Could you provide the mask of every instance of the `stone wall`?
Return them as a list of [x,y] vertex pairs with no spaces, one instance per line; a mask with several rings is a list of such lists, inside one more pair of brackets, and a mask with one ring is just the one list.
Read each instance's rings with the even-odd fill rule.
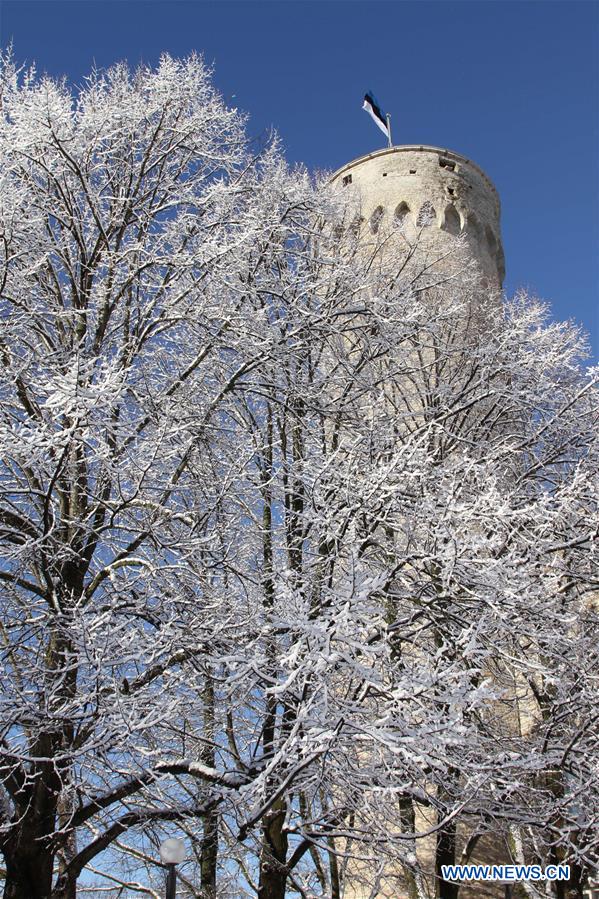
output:
[[333,174],[332,183],[357,190],[360,196],[364,231],[375,236],[381,231],[388,233],[400,227],[410,240],[427,227],[434,234],[440,255],[448,251],[456,237],[463,236],[490,285],[500,287],[505,274],[504,259],[500,231],[500,202],[494,186],[481,169],[467,158],[449,150],[426,146],[401,146],[378,151],[350,162]]
[[[415,268],[443,275],[439,288],[426,289],[427,304],[433,317],[452,293],[451,280],[469,299],[463,321],[454,321],[456,345],[460,344],[469,332],[472,336],[486,326],[490,316],[495,318],[498,306],[486,304],[486,314],[478,314],[478,302],[494,294],[500,305],[500,290],[504,275],[504,261],[500,230],[500,202],[495,188],[482,170],[468,159],[449,150],[425,146],[403,146],[378,151],[348,163],[334,174],[331,182],[355,194],[358,204],[359,247],[391,273],[395,261],[399,269],[416,246],[419,258]],[[379,416],[387,410],[388,417],[397,416],[410,429],[424,416],[423,399],[437,388],[434,352],[429,335],[410,366],[412,373],[406,384],[387,384],[383,392],[384,403],[376,410]],[[402,863],[388,865],[381,873],[377,858],[365,862],[354,860],[348,868],[343,895],[346,899],[414,899],[415,886],[408,883]],[[434,872],[435,838],[431,836],[417,840],[413,848],[424,876],[420,886],[421,894],[433,898],[438,890]],[[507,863],[511,861],[505,834],[485,834],[469,858],[470,862]],[[459,899],[501,899],[505,894],[502,885],[478,883],[461,887]],[[422,806],[415,806],[415,830],[420,833],[435,831],[436,813]],[[471,822],[459,822],[456,837],[456,863],[461,863],[463,849],[477,826]],[[511,702],[506,727],[516,727],[518,708]],[[459,380],[461,372],[445,367],[439,377]],[[463,268],[470,266],[476,271],[473,281],[463,277]],[[397,438],[401,439],[402,425],[396,424]],[[397,821],[389,821],[390,832],[399,825]]]

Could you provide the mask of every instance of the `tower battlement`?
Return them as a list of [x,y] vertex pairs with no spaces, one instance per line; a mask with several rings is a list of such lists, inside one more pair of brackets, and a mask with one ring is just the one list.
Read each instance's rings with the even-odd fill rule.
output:
[[407,145],[379,150],[349,162],[333,174],[330,182],[344,186],[353,185],[360,194],[363,217],[374,236],[381,228],[386,231],[399,226],[408,234],[429,227],[438,229],[440,250],[447,250],[447,239],[464,235],[472,254],[485,274],[500,287],[506,272],[500,230],[500,201],[495,187],[480,167],[467,158],[451,150],[429,146]]

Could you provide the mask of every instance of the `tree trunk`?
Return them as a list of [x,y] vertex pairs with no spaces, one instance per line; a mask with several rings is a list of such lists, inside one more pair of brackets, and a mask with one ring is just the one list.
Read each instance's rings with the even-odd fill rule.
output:
[[329,836],[326,840],[331,848],[331,852],[329,854],[329,868],[331,887],[331,899],[341,899],[341,877],[337,857],[335,853],[335,842],[333,837]]
[[[285,816],[285,801],[280,798],[273,805],[263,819],[260,858],[260,867],[258,899],[285,899],[285,892],[288,873],[286,862],[288,840],[282,829]],[[267,435],[264,464],[262,475],[263,515],[263,574],[264,606],[269,614],[274,607],[274,575],[272,529],[272,499],[270,486],[273,468],[273,445],[272,416],[269,409],[267,424]],[[274,752],[277,715],[277,700],[270,694],[266,697],[263,733],[263,751],[265,759],[271,757]],[[274,679],[276,675],[276,655],[273,647],[269,646],[266,651],[269,662],[269,672]],[[276,784],[269,783],[267,787],[275,789]]]
[[7,852],[5,856],[6,870],[4,886],[3,899],[52,899],[52,887],[53,857],[51,853],[41,851],[33,838],[24,841],[14,853]]
[[215,810],[206,813],[203,819],[203,828],[201,844],[201,887],[203,899],[212,899],[216,898],[218,847],[218,814]]
[[[202,836],[200,848],[201,855],[200,870],[202,895],[203,899],[215,899],[217,886],[218,840],[219,816],[217,810],[213,809],[205,813],[202,824]],[[203,694],[204,704],[204,735],[206,741],[203,746],[200,755],[202,762],[210,767],[214,767],[216,763],[214,744],[216,730],[215,715],[215,701],[214,684],[211,676],[207,675]]]
[[[405,876],[409,899],[419,899],[420,893],[416,875],[418,868],[418,861],[416,853],[416,840],[411,838],[407,845],[413,858],[411,865],[404,861],[403,869]],[[416,830],[414,802],[408,797],[400,797],[399,804],[400,819],[402,827],[403,834],[414,834]]]
[[455,865],[456,835],[455,821],[450,821],[437,835],[437,840],[435,862],[435,871],[437,878],[439,899],[457,899],[460,884],[446,881],[442,878],[442,866],[451,865]]
[[69,876],[65,875],[60,876],[55,888],[52,892],[52,899],[76,899],[77,891],[76,885],[77,881],[77,876],[73,874]]
[[285,805],[283,800],[278,800],[269,813],[265,816],[260,863],[260,876],[258,894],[258,899],[285,899],[288,870],[286,866],[288,843],[287,835],[282,830],[285,817]]
[[[3,842],[2,849],[7,864],[3,899],[74,899],[76,890],[72,875],[61,878],[64,882],[57,892],[52,890],[56,857],[61,850],[68,853],[68,838],[55,836],[64,788],[69,776],[68,763],[58,760],[59,754],[66,754],[73,741],[73,725],[66,720],[58,728],[38,731],[28,750],[35,761],[28,767],[21,791],[14,795],[15,811],[9,835]],[[52,697],[52,707],[73,697],[78,669],[72,663],[72,648],[66,632],[69,621],[51,624],[45,659],[48,695]]]

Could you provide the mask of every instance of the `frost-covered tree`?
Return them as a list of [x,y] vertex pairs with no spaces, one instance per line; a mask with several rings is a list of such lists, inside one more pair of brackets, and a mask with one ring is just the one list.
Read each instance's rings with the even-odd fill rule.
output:
[[[517,859],[569,859],[576,893],[597,854],[596,680],[598,672],[593,539],[597,528],[598,407],[592,380],[580,367],[582,340],[573,325],[547,325],[542,307],[522,297],[503,309],[498,296],[481,289],[465,246],[435,268],[425,231],[414,244],[362,241],[354,199],[285,167],[276,145],[252,156],[239,114],[223,106],[200,59],[177,62],[165,56],[157,70],[95,72],[79,93],[3,64],[0,134],[1,334],[0,435],[2,762],[5,895],[11,899],[68,899],[104,888],[160,896],[156,846],[171,827],[188,835],[194,858],[180,880],[186,896],[282,899],[286,895],[349,897],[363,880],[368,895],[456,896],[433,872],[495,835]],[[432,844],[430,865],[417,846]]]
[[[0,516],[4,549],[2,565],[2,725],[4,814],[2,846],[6,862],[6,897],[48,897],[55,877],[54,896],[72,896],[80,870],[127,828],[157,819],[174,820],[190,808],[200,815],[219,801],[219,790],[239,787],[254,776],[180,761],[175,768],[211,786],[210,797],[194,796],[176,802],[161,791],[170,758],[185,750],[185,737],[178,729],[189,703],[196,710],[207,642],[214,648],[231,623],[226,609],[215,607],[188,564],[221,552],[209,529],[227,484],[211,477],[211,449],[202,458],[203,506],[191,509],[185,485],[191,455],[205,440],[222,398],[236,381],[226,364],[231,344],[245,339],[248,326],[238,269],[229,262],[242,245],[264,239],[265,224],[256,220],[245,201],[247,156],[242,118],[221,103],[199,58],[178,62],[165,57],[156,71],[129,72],[125,66],[94,75],[76,96],[62,84],[17,73],[8,60],[2,70],[2,117],[0,137],[2,265],[2,476]],[[189,410],[193,401],[196,414],[191,432]]]

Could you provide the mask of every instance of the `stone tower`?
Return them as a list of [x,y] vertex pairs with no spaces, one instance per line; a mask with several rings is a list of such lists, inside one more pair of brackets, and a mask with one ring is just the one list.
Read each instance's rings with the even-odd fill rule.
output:
[[501,287],[505,273],[500,231],[500,202],[494,186],[482,170],[466,157],[449,150],[428,146],[407,145],[379,150],[352,161],[335,172],[331,180],[341,186],[353,185],[360,195],[363,217],[372,235],[400,226],[409,239],[429,226],[429,234],[441,256],[451,250],[452,243],[458,236],[463,236],[468,252],[480,268],[484,279],[483,286]]
[[[464,376],[461,362],[467,358],[469,340],[476,341],[489,325],[493,326],[501,306],[500,292],[505,272],[500,229],[500,203],[496,189],[484,172],[468,158],[447,149],[417,145],[384,148],[349,162],[333,174],[331,182],[343,190],[354,191],[359,203],[359,245],[367,252],[372,248],[382,261],[405,258],[414,246],[420,246],[419,269],[454,277],[458,296],[464,287],[464,308],[453,320],[454,331],[447,336],[446,350],[453,341],[455,356],[449,349],[449,361],[438,369],[430,331],[425,334],[418,352],[414,351],[412,369],[406,383],[386,384],[375,413],[388,447],[427,418],[429,396],[440,395],[439,385],[449,384],[449,394]],[[378,882],[376,895],[388,899],[407,899],[414,896],[416,887],[406,878],[407,867],[389,865]],[[356,862],[346,876],[344,899],[366,899],[374,894],[372,879],[374,862]],[[435,835],[419,839],[414,848],[429,896],[436,896]],[[480,838],[470,860],[484,862],[508,862],[510,858],[501,834]],[[465,884],[459,890],[464,899],[498,899],[504,889],[490,884]],[[414,803],[414,830],[425,834],[438,823],[429,808]],[[455,836],[457,861],[472,834],[467,823],[457,821]],[[433,320],[440,304],[433,285],[424,295]],[[441,286],[440,296],[451,302],[455,294]],[[472,279],[459,277],[465,266],[473,273]],[[388,829],[395,829],[399,822],[391,820]],[[404,366],[412,357],[403,356]]]

